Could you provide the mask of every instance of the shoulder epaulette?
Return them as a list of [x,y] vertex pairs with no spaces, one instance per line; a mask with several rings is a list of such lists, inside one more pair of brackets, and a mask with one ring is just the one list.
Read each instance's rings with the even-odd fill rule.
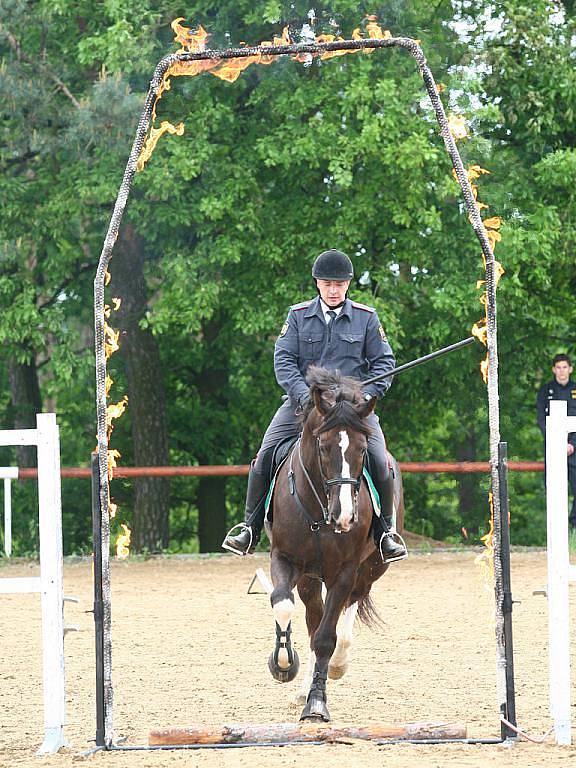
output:
[[291,306],[290,309],[295,311],[305,309],[310,306],[313,300],[309,300]]
[[372,313],[376,312],[375,308],[371,307],[368,306],[355,301],[351,301],[352,306],[359,309]]

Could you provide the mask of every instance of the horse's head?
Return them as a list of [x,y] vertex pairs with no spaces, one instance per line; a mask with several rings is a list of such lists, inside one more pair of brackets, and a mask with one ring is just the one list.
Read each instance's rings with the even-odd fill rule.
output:
[[310,386],[310,404],[305,414],[305,433],[315,440],[319,470],[327,500],[327,508],[337,532],[348,532],[357,519],[358,505],[358,495],[370,429],[364,419],[374,410],[376,398],[365,402],[360,382],[322,368],[310,367],[307,378]]

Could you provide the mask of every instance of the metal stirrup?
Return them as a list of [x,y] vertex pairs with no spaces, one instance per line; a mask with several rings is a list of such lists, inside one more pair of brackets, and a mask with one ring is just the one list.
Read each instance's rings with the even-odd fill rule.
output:
[[[222,548],[227,550],[237,555],[246,556],[249,552],[252,546],[253,540],[253,536],[252,527],[243,523],[238,523],[231,528],[228,532],[222,544]],[[227,544],[226,542],[236,528],[240,528],[243,530],[248,530],[250,535],[250,539],[249,544],[245,551],[240,550],[233,547]]]
[[[405,542],[402,536],[396,531],[392,529],[388,531],[384,532],[380,538],[378,546],[383,563],[390,563],[406,559],[408,555],[408,550]],[[403,546],[405,551],[403,555],[392,557],[383,555],[382,543],[385,537],[391,537],[395,542],[400,544]]]

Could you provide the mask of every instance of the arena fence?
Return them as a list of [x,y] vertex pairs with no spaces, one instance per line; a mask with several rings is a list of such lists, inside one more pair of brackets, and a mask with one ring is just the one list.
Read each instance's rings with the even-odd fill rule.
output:
[[[226,476],[247,476],[249,471],[249,465],[176,465],[172,466],[144,466],[136,467],[126,466],[114,468],[114,477],[120,479],[147,477]],[[426,474],[445,473],[461,474],[474,473],[490,473],[490,463],[482,461],[474,462],[456,462],[422,461],[420,462],[398,462],[400,468],[403,473],[422,473]],[[534,461],[508,461],[508,470],[518,472],[544,472],[544,462]],[[61,467],[61,478],[81,478],[88,479],[93,475],[89,467]],[[37,475],[37,468],[19,469],[18,474],[18,479],[35,479]]]

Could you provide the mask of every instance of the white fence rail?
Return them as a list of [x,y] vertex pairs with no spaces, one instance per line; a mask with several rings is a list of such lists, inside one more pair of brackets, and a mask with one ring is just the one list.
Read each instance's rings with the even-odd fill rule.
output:
[[567,450],[568,434],[576,431],[576,416],[567,417],[567,403],[563,401],[551,401],[549,414],[546,420],[546,488],[547,510],[547,554],[548,582],[547,589],[549,621],[549,692],[550,708],[554,724],[556,743],[566,745],[571,743],[571,684],[569,583],[576,580],[576,567],[569,564],[568,511],[568,483]]
[[40,577],[0,578],[0,594],[29,593],[36,592],[41,594],[43,661],[44,730],[44,740],[37,754],[57,752],[66,743],[63,730],[66,721],[64,655],[62,539],[59,433],[55,414],[37,414],[37,429],[15,430],[0,430],[0,446],[36,445],[38,461],[39,530],[40,546]]

